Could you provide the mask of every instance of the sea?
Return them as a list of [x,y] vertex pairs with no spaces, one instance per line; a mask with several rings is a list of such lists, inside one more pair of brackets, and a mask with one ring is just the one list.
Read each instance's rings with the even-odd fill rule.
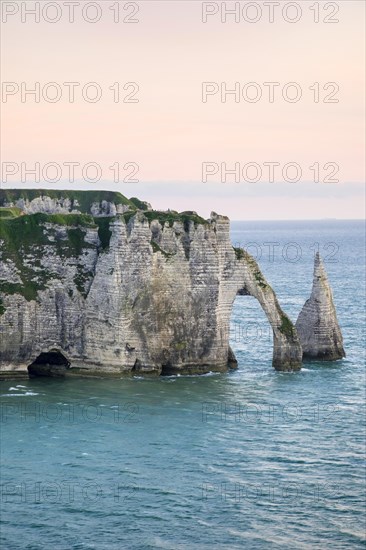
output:
[[254,298],[238,295],[233,306],[230,339],[238,360],[238,369],[224,374],[121,379],[48,379],[1,381],[1,548],[5,550],[235,550],[239,549],[258,550],[341,550],[365,548],[365,230],[363,221],[321,221],[231,222],[232,245],[245,247],[258,261],[262,271],[274,289],[285,312],[295,321],[311,291],[315,251],[321,254],[332,287],[339,323],[343,333],[346,358],[336,362],[305,362],[300,373],[277,373],[272,367],[272,334],[264,314]]

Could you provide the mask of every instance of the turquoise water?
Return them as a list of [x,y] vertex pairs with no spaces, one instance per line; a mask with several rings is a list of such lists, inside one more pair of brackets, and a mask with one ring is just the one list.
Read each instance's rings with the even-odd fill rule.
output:
[[[363,225],[359,222],[237,222],[232,224],[233,244],[257,243],[263,251],[259,263],[277,293],[283,308],[294,320],[311,290],[314,243],[319,243],[333,289],[339,320],[343,331],[347,358],[337,363],[305,363],[300,374],[275,373],[271,366],[272,339],[264,316],[253,298],[237,296],[232,317],[231,342],[239,361],[239,369],[229,374],[151,379],[91,380],[38,380],[2,382],[1,451],[2,548],[6,550],[149,549],[348,549],[365,548],[364,407],[364,254]],[[268,242],[277,243],[273,257],[268,256]],[[296,243],[302,251],[297,262],[290,261],[300,249],[287,243]]]

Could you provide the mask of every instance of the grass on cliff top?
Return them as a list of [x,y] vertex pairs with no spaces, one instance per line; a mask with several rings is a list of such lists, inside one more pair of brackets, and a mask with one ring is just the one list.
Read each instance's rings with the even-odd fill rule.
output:
[[148,209],[148,205],[147,202],[141,200],[135,197],[132,197],[129,199],[130,203],[131,203],[137,207],[135,208],[142,210],[142,211],[146,211]]
[[[14,203],[20,199],[31,201],[42,196],[54,199],[68,198],[71,202],[71,208],[79,210],[84,214],[90,215],[90,208],[93,203],[100,203],[104,200],[113,203],[117,205],[121,204],[128,207],[129,211],[124,214],[124,218],[128,222],[132,215],[138,210],[142,210],[149,222],[156,219],[163,225],[167,222],[171,227],[175,221],[181,222],[187,227],[188,222],[193,221],[195,225],[205,224],[208,222],[198,215],[193,213],[185,212],[180,213],[172,211],[167,212],[151,210],[147,210],[148,206],[146,202],[134,197],[130,199],[118,192],[110,191],[96,191],[33,189],[4,189],[0,191],[0,210],[4,210],[4,215],[0,217],[15,217],[22,214],[21,209],[14,207],[4,207],[3,205],[9,203]],[[50,216],[49,222],[71,225],[74,221],[67,222],[65,216],[75,214],[69,214],[63,215],[55,214]],[[51,218],[51,216],[61,216],[60,221]]]
[[209,222],[196,214],[180,213],[169,211],[171,212],[155,211],[153,210],[144,212],[144,215],[148,220],[150,222],[157,219],[162,226],[167,222],[171,228],[176,221],[183,223],[185,229],[187,231],[189,222],[194,221],[195,226],[200,225],[204,225]]
[[91,215],[83,214],[51,214],[38,213],[30,215],[24,215],[14,218],[0,218],[0,239],[5,241],[6,246],[16,250],[21,246],[27,244],[31,245],[44,244],[49,243],[44,235],[43,227],[45,223],[58,224],[56,225],[71,227],[95,227],[94,219]]
[[45,224],[53,224],[66,227],[67,231],[68,239],[59,244],[59,252],[61,256],[65,254],[65,249],[70,248],[70,252],[65,255],[78,255],[81,251],[83,247],[91,246],[84,242],[85,233],[81,228],[98,228],[98,233],[103,248],[108,246],[111,233],[109,230],[109,223],[112,218],[94,218],[90,215],[84,214],[54,214],[50,215],[42,213],[29,215],[23,215],[16,218],[8,218],[0,219],[0,240],[4,241],[4,254],[5,258],[10,255],[9,257],[21,255],[21,250],[25,250],[32,249],[36,254],[36,248],[42,246],[52,244],[45,233]]
[[[69,198],[72,203],[74,208],[79,210],[83,213],[90,213],[90,208],[93,203],[99,203],[104,200],[111,203],[127,205],[132,209],[136,209],[136,205],[119,192],[99,190],[94,191],[68,190],[31,189],[6,189],[0,190],[0,207],[7,203],[15,203],[17,200],[22,199],[31,201],[42,196],[49,197],[53,199]],[[73,205],[76,200],[79,205]]]
[[[200,224],[204,225],[209,222],[198,215],[183,213],[158,211],[154,210],[144,211],[143,214],[150,223],[154,220],[158,220],[163,227],[166,221],[171,228],[175,221],[182,222],[186,230],[188,228],[187,224],[192,220],[196,226]],[[128,211],[123,214],[124,222],[128,223],[132,217],[136,214],[136,211]]]
[[0,207],[0,219],[10,219],[18,217],[22,215],[22,211],[20,208],[14,207]]

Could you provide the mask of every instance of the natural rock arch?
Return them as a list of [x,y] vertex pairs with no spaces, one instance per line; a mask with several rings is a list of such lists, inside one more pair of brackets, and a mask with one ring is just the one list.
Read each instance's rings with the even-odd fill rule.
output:
[[272,364],[275,369],[281,371],[293,371],[301,369],[302,359],[302,347],[296,329],[291,321],[280,306],[275,293],[262,274],[255,259],[243,250],[241,250],[240,266],[238,269],[237,279],[238,283],[237,290],[237,294],[254,296],[256,298],[264,311],[273,331],[273,355]]
[[[72,229],[67,229],[69,221],[64,219],[58,224],[41,216],[37,222],[37,234],[44,235],[36,253],[29,247],[18,257],[13,257],[14,244],[10,239],[2,244],[2,253],[11,260],[5,263],[8,271],[5,278],[16,292],[0,292],[0,371],[28,369],[30,376],[106,376],[136,373],[149,374],[223,372],[236,361],[229,349],[229,330],[232,307],[238,291],[248,293],[258,300],[266,314],[274,334],[273,365],[277,370],[297,370],[301,368],[302,351],[295,327],[282,310],[273,291],[266,281],[254,259],[243,250],[231,246],[229,218],[212,213],[210,220],[204,220],[195,215],[184,213],[138,211],[131,216],[118,216],[108,221],[101,233],[93,223],[90,227],[72,218]],[[25,256],[33,261],[33,276],[31,280],[29,269],[21,274],[25,282],[37,280],[37,285],[22,285],[13,277]],[[59,266],[60,250],[53,232],[71,237],[61,243],[67,253],[62,259],[64,267],[59,279],[55,278],[49,266]],[[39,260],[47,283],[39,279]],[[72,360],[72,368],[68,371],[69,363],[64,348]],[[75,263],[82,267],[75,277]],[[77,231],[77,247],[72,245]],[[108,233],[106,246],[101,244]],[[84,280],[88,280],[87,293]]]

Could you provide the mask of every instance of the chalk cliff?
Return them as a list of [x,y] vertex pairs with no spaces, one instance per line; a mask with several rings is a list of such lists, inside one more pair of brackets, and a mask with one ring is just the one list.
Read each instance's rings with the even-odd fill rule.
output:
[[297,370],[301,368],[302,351],[295,327],[282,310],[272,289],[263,276],[255,260],[243,250],[233,248],[230,239],[228,218],[212,213],[210,220],[204,220],[194,213],[158,212],[136,199],[129,200],[118,193],[67,191],[14,190],[0,192],[0,245],[0,371],[25,370],[31,365],[29,373],[105,376],[127,374],[205,373],[211,371],[222,371],[235,365],[235,357],[229,347],[229,326],[232,307],[236,294],[240,292],[256,297],[265,311],[274,333],[273,365],[277,370]]
[[343,346],[343,337],[338,323],[332,292],[324,266],[319,253],[315,255],[313,285],[310,298],[306,301],[304,306],[298,317],[296,324],[296,328],[302,345],[304,358],[333,361],[345,357],[345,352]]

